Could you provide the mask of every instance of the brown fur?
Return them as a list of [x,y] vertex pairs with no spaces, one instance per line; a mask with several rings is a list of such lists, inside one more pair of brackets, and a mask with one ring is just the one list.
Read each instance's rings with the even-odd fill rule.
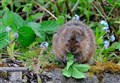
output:
[[53,35],[52,49],[53,53],[60,62],[65,62],[66,64],[67,60],[67,55],[68,53],[72,53],[74,56],[75,63],[76,62],[81,63],[85,63],[90,61],[90,60],[93,56],[95,52],[96,49],[95,38],[93,33],[92,30],[83,23],[79,21],[71,20],[73,21],[70,21],[66,23],[58,30],[56,34]]

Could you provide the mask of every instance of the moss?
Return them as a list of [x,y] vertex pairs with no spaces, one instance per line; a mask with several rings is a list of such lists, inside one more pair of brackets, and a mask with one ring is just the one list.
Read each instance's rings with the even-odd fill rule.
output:
[[104,73],[114,73],[112,74],[116,73],[119,74],[120,72],[120,65],[116,64],[112,62],[108,62],[102,63],[97,62],[97,63],[94,64],[96,65],[92,65],[88,73],[89,77],[91,77],[95,74],[99,80],[99,83],[103,83]]
[[89,72],[91,72],[95,74],[106,73],[120,73],[120,65],[116,64],[112,62],[106,62],[104,63],[96,63],[95,65],[91,66],[91,68]]

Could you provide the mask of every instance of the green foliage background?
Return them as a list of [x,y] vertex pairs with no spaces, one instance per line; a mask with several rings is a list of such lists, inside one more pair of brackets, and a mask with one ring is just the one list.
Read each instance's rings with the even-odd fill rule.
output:
[[[113,61],[117,63],[120,63],[120,56],[119,58],[120,52],[120,0],[4,0],[0,1],[0,55],[4,54],[8,55],[10,54],[6,51],[7,47],[11,47],[12,43],[15,43],[13,53],[21,53],[17,56],[22,56],[24,55],[27,59],[27,53],[31,53],[32,50],[33,55],[38,55],[36,54],[35,54],[37,49],[39,48],[39,42],[40,44],[46,40],[49,44],[49,50],[46,55],[52,55],[51,50],[52,35],[57,31],[59,27],[69,20],[71,20],[75,15],[76,14],[79,16],[80,20],[86,23],[93,30],[96,37],[96,39],[97,49],[95,54],[94,59],[96,62],[100,62]],[[106,32],[102,29],[105,28],[100,23],[101,19],[107,21],[108,25],[109,25],[110,31],[109,33],[104,33]],[[104,39],[108,39],[110,43],[110,45],[107,50],[104,47]],[[107,37],[113,34],[114,34],[115,36],[115,40],[114,42],[110,42],[110,41]],[[8,25],[11,29],[12,30],[10,32],[6,32],[6,28]],[[16,38],[14,37],[13,33],[18,33],[18,37]],[[12,57],[16,56],[17,55],[15,55]]]

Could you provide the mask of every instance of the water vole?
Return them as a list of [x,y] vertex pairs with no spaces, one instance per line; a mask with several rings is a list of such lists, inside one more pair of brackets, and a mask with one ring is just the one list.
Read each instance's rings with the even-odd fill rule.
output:
[[68,53],[72,53],[74,56],[74,61],[80,63],[86,63],[90,61],[94,54],[96,49],[96,44],[94,35],[92,30],[87,26],[83,23],[79,21],[73,20],[70,21],[66,23],[53,35],[52,48],[53,53],[56,57],[59,62],[63,62],[66,63],[67,61],[67,55]]

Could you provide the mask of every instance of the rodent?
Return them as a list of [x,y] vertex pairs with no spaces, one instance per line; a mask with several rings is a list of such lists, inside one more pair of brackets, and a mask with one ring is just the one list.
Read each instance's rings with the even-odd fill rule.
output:
[[88,63],[90,61],[94,54],[96,49],[96,45],[95,38],[93,31],[87,26],[83,23],[80,21],[72,20],[70,21],[69,21],[66,23],[61,27],[60,28],[53,36],[52,45],[52,51],[55,56],[59,62],[64,63],[68,62],[67,61],[67,55],[68,53],[72,53],[74,56],[74,61],[80,63]]

